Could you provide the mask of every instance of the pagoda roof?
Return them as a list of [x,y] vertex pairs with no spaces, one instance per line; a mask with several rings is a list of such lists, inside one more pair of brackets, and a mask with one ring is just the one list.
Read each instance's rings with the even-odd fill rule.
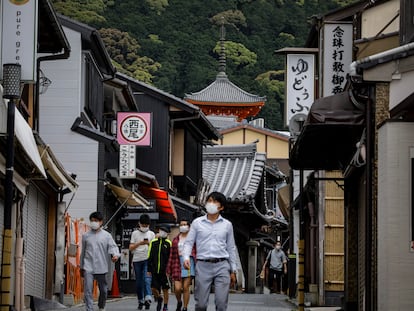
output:
[[258,105],[262,106],[266,100],[266,96],[260,96],[252,94],[244,90],[237,86],[229,80],[225,72],[219,72],[214,82],[202,90],[198,92],[187,94],[185,94],[185,100],[197,105],[198,104],[221,105],[219,106],[227,105],[232,106],[235,104],[242,104],[248,106],[254,105],[254,106]]

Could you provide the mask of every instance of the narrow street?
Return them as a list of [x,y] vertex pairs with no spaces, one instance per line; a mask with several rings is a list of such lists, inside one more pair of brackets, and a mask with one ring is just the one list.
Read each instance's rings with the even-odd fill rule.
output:
[[[232,293],[229,297],[229,302],[228,311],[286,311],[296,310],[296,306],[288,301],[288,297],[286,295],[272,294],[246,294]],[[136,296],[129,295],[121,298],[109,299],[106,306],[106,311],[128,311],[137,310]],[[170,294],[170,299],[168,305],[170,311],[175,311],[176,305],[176,299],[174,295]],[[75,311],[85,310],[85,306],[81,304],[62,310]],[[208,311],[212,311],[215,309],[214,304],[214,296],[211,295]],[[190,310],[194,310],[194,298],[191,294],[190,303],[188,309]],[[152,303],[150,310],[156,310],[156,305]]]

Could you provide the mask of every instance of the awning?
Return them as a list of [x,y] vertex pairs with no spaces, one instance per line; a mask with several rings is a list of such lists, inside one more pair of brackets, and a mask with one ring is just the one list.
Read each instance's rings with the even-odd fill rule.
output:
[[137,207],[148,208],[150,207],[150,203],[143,197],[137,193],[115,185],[107,183],[106,186],[110,189],[111,189],[116,198],[118,199],[121,204],[125,204],[126,206]]
[[174,204],[176,212],[177,212],[177,216],[179,220],[184,219],[191,221],[196,217],[200,215],[202,210],[200,206],[196,205],[193,204],[183,199],[171,195],[171,198]]
[[364,110],[354,105],[349,96],[348,92],[344,92],[335,95],[321,98],[316,100],[311,107],[308,116],[300,133],[290,152],[289,164],[293,169],[324,170],[342,170],[346,168],[355,152],[356,148],[356,144],[360,139],[364,127],[365,117]]
[[[31,128],[18,110],[19,109],[15,109],[15,133],[16,141],[20,146],[24,153],[24,157],[30,161],[35,170],[32,175],[37,177],[46,178],[46,173],[43,166],[42,160],[41,160],[33,134],[33,132]],[[0,122],[3,124],[7,124],[7,100],[2,99],[0,102]],[[0,95],[2,95],[2,87],[0,87]]]
[[289,219],[290,215],[289,214],[290,194],[290,187],[288,186],[287,186],[280,188],[278,191],[278,197],[277,195],[278,205],[280,210],[285,219]]
[[140,191],[145,197],[157,200],[156,203],[157,210],[160,214],[160,219],[162,218],[163,221],[173,222],[177,222],[177,214],[174,205],[168,192],[164,190],[158,188],[142,186],[140,187]]
[[71,175],[66,171],[62,165],[57,159],[51,150],[49,145],[41,145],[37,147],[40,153],[42,161],[48,175],[52,178],[59,188],[63,190],[67,189],[71,192],[75,192],[77,190],[78,186],[77,182],[73,179]]

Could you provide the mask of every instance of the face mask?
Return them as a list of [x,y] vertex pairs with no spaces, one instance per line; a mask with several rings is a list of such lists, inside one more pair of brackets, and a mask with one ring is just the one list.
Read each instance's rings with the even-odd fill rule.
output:
[[180,226],[179,229],[181,233],[185,233],[189,231],[189,226],[187,225],[182,225],[184,226]]
[[205,207],[208,214],[217,214],[219,212],[218,209],[217,205],[213,203],[207,202],[209,203],[206,203]]
[[277,250],[280,250],[281,246],[275,246],[276,251]]
[[159,235],[160,238],[166,238],[168,235],[168,233],[164,231],[160,230],[158,235]]
[[139,230],[144,233],[147,232],[148,232],[149,228],[150,227],[146,227],[140,226]]
[[92,230],[96,230],[100,228],[100,223],[95,221],[91,221],[90,224],[90,226]]

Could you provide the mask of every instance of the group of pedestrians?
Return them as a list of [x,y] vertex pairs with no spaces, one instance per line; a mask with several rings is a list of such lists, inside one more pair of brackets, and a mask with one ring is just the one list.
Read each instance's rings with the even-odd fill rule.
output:
[[[176,311],[187,311],[190,298],[190,289],[193,278],[195,282],[194,291],[195,311],[206,311],[212,286],[214,285],[216,311],[227,311],[229,289],[236,283],[236,248],[232,223],[220,215],[226,204],[226,198],[222,193],[212,192],[207,197],[205,208],[208,213],[195,219],[191,225],[188,219],[179,220],[179,234],[172,241],[167,238],[171,228],[161,225],[157,227],[157,234],[150,230],[150,217],[146,214],[141,215],[137,229],[132,233],[129,248],[131,252],[136,282],[136,293],[138,301],[138,309],[150,309],[153,296],[157,311],[168,311],[169,279],[173,282],[175,295],[177,299]],[[116,262],[120,256],[118,248],[109,233],[102,229],[102,215],[98,212],[90,214],[91,230],[84,234],[82,241],[81,263],[80,268],[84,278],[86,311],[93,311],[93,299],[92,295],[93,279],[97,280],[99,289],[98,307],[100,311],[104,311],[107,294],[107,286],[106,275],[108,271],[108,261]]]

